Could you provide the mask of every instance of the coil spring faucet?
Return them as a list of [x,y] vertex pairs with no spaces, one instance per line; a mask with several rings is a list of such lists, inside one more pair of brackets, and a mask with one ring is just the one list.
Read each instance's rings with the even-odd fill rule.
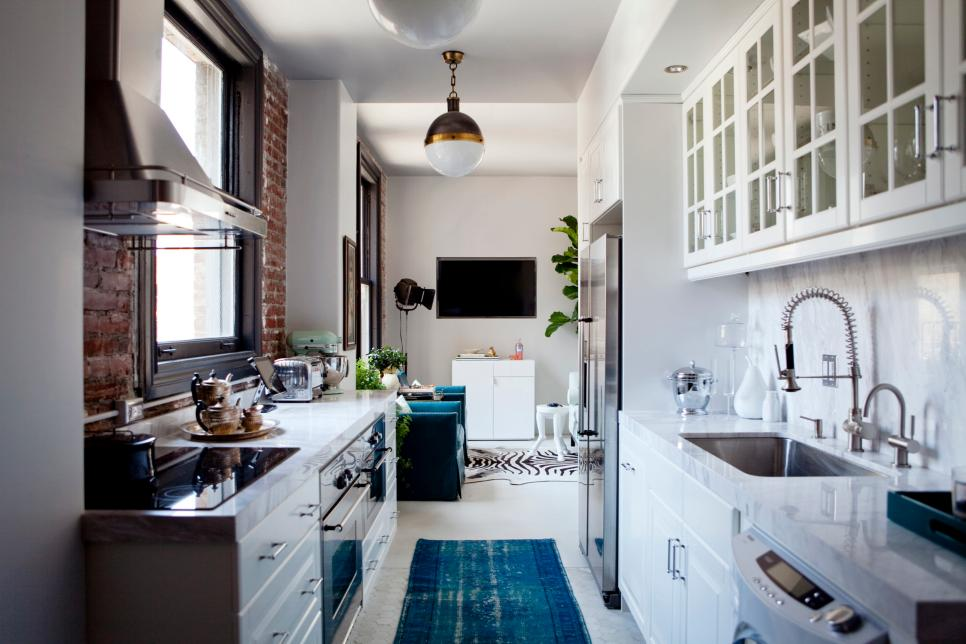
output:
[[[841,428],[850,435],[849,450],[853,452],[863,452],[862,439],[872,439],[874,435],[871,427],[862,422],[862,410],[859,403],[858,382],[861,376],[856,347],[856,328],[855,317],[851,307],[842,295],[830,289],[824,288],[807,288],[792,297],[785,306],[782,318],[782,328],[786,335],[785,352],[786,367],[782,369],[776,344],[775,349],[775,356],[780,378],[784,380],[783,390],[790,393],[801,391],[798,378],[830,378],[850,380],[852,391],[851,407],[848,415]],[[796,376],[795,369],[793,330],[793,316],[799,305],[810,299],[822,299],[830,302],[838,308],[845,320],[846,349],[849,365],[849,375],[817,376]]]

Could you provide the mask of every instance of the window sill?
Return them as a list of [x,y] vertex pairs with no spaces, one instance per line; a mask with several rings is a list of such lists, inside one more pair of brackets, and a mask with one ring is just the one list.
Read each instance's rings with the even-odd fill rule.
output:
[[253,369],[248,363],[248,359],[256,354],[252,351],[240,351],[217,355],[166,361],[157,363],[156,370],[151,383],[144,393],[145,401],[152,401],[162,398],[186,393],[190,391],[190,381],[194,373],[200,373],[206,376],[213,369],[218,377],[224,377],[231,372],[236,380],[256,375]]

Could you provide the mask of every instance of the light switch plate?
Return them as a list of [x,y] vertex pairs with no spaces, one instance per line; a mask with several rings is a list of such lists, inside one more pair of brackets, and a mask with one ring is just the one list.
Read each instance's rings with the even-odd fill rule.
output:
[[838,388],[838,382],[835,376],[837,372],[836,363],[837,359],[836,355],[828,354],[823,354],[822,359],[822,376],[823,374],[822,384],[827,387]]

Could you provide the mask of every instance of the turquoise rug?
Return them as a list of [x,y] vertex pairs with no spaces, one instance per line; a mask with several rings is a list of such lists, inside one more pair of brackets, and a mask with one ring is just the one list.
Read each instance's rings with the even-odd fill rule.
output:
[[397,644],[423,643],[538,644],[547,643],[590,644],[590,638],[553,540],[437,541],[420,539],[417,543],[411,567],[407,591],[395,640]]

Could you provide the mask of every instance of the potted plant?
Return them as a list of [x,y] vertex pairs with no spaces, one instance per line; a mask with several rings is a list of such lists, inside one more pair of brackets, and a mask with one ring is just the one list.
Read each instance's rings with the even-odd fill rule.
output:
[[364,358],[359,358],[356,363],[356,390],[381,390],[386,388],[381,381],[381,375],[379,371],[369,364],[368,360]]
[[369,364],[376,369],[382,374],[382,384],[387,388],[398,388],[400,384],[397,373],[399,368],[403,366],[406,362],[406,355],[394,347],[390,346],[385,346],[374,350],[369,353],[368,358]]
[[[570,300],[576,300],[578,296],[578,252],[577,219],[572,216],[567,216],[559,220],[565,225],[554,227],[550,230],[566,235],[569,245],[563,252],[552,256],[551,261],[554,265],[555,271],[565,277],[568,283],[562,288],[563,295]],[[578,314],[578,307],[576,302],[573,309],[569,314],[557,310],[551,314],[548,321],[549,323],[545,331],[545,336],[549,337],[562,327],[576,323]]]

